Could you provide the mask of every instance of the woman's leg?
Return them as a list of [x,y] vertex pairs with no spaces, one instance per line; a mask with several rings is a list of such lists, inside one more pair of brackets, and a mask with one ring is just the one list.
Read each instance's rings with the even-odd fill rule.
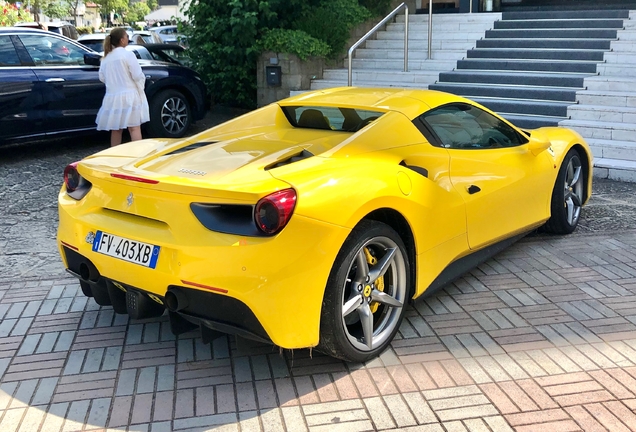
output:
[[111,147],[117,146],[117,145],[121,144],[122,140],[122,138],[123,130],[112,130],[111,133]]
[[131,140],[132,141],[141,140],[142,138],[141,126],[135,126],[133,127],[129,127],[128,130],[130,134]]

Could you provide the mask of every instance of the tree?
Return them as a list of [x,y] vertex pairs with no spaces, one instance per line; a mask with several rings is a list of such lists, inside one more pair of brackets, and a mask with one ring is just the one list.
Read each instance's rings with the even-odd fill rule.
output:
[[158,0],[146,0],[146,3],[150,10],[153,11],[157,9],[158,7]]
[[139,21],[145,21],[145,16],[151,12],[147,4],[143,1],[139,1],[131,5],[126,15],[126,20],[131,23]]
[[83,2],[83,0],[64,0],[64,3],[67,7],[69,11],[69,14],[73,16],[76,24],[77,22],[77,18],[78,14],[77,13],[78,9],[81,5]]
[[69,11],[68,5],[55,2],[51,2],[42,8],[45,15],[51,18],[56,19],[61,19],[67,17],[70,13],[70,9]]
[[125,12],[128,8],[128,0],[93,0],[100,8],[100,12],[104,15],[108,16],[109,21],[109,25],[111,25],[110,20],[110,13],[114,13],[121,14]]

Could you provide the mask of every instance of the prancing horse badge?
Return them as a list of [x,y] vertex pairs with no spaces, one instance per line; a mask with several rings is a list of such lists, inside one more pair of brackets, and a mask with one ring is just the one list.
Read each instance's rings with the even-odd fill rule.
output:
[[129,207],[132,205],[134,201],[134,197],[132,192],[127,196],[126,200],[128,208]]

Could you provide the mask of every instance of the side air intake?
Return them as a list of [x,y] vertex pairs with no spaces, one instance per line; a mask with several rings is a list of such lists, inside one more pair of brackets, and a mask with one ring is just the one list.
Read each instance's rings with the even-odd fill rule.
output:
[[285,159],[276,162],[265,167],[265,170],[269,170],[297,162],[301,160],[309,158],[314,156],[312,153],[306,150],[303,150],[299,153],[291,156]]
[[176,154],[183,153],[203,147],[216,143],[216,141],[211,141],[207,142],[199,142],[195,143],[179,148],[168,153],[165,155],[172,155]]

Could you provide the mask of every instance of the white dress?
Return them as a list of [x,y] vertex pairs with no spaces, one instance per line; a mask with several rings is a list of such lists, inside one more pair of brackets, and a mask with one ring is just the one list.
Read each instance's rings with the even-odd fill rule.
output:
[[149,106],[144,90],[145,76],[134,54],[122,47],[117,47],[102,59],[99,71],[99,79],[106,84],[106,92],[100,109],[96,117],[97,130],[118,130],[136,126],[149,121]]

